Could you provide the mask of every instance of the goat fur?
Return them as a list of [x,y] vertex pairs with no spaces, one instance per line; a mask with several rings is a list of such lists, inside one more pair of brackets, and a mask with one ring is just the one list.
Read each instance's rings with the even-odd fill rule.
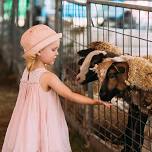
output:
[[[126,84],[133,88],[134,87],[139,90],[141,90],[142,96],[138,97],[138,91],[134,91],[132,92],[132,96],[135,97],[135,101],[139,101],[133,103],[139,106],[144,113],[146,113],[149,111],[147,110],[152,110],[152,63],[148,60],[142,57],[134,57],[126,55],[123,55],[118,58],[112,58],[106,59],[101,63],[96,66],[96,70],[95,71],[97,72],[101,85],[106,75],[107,71],[111,65],[113,63],[117,61],[119,62],[122,61],[126,63],[128,63],[129,68],[128,75],[128,80],[126,80]],[[137,98],[141,98],[138,100],[136,100]],[[142,103],[138,103],[140,100],[141,102]],[[145,109],[144,107],[145,105]]]
[[96,42],[91,42],[89,46],[91,48],[95,50],[106,51],[107,53],[111,53],[115,55],[119,55],[123,54],[123,53],[122,49],[108,42],[103,42],[105,41],[101,42],[103,41],[94,41]]

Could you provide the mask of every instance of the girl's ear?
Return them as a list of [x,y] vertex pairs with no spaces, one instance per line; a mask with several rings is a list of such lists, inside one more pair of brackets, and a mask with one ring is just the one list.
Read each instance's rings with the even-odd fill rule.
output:
[[36,54],[39,56],[41,56],[41,53],[39,52]]

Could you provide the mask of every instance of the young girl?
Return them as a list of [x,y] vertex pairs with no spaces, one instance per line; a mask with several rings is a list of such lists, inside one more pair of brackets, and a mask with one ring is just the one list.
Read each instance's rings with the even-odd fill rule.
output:
[[[26,63],[26,67],[24,71],[21,79],[19,92],[16,104],[7,131],[2,149],[2,152],[71,152],[71,146],[70,148],[68,129],[58,95],[62,96],[66,98],[70,101],[83,104],[102,104],[102,101],[92,99],[73,92],[66,86],[65,86],[55,74],[49,71],[45,67],[45,65],[53,65],[58,54],[59,43],[59,39],[62,37],[61,33],[57,33],[47,26],[42,24],[31,27],[23,34],[21,38],[21,44],[24,50],[24,56]],[[106,106],[110,106],[108,103]]]

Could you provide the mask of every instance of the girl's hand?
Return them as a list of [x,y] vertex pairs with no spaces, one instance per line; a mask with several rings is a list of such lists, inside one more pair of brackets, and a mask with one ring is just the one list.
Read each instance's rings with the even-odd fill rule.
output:
[[103,104],[105,106],[108,108],[111,108],[112,104],[107,102],[101,101],[103,100],[94,99],[94,104],[99,105]]

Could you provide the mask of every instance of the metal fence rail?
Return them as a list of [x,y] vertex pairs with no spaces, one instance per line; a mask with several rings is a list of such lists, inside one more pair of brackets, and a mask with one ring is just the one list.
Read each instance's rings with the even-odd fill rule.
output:
[[[123,49],[123,54],[129,54],[135,56],[144,56],[149,57],[152,53],[152,23],[150,19],[152,16],[152,7],[148,6],[143,6],[128,4],[112,2],[108,1],[92,0],[88,0],[87,3],[81,3],[70,0],[63,0],[62,3],[62,27],[63,33],[62,66],[62,80],[75,91],[95,98],[99,98],[99,91],[100,87],[98,81],[92,83],[87,86],[82,86],[78,85],[75,81],[75,77],[78,72],[79,68],[77,64],[79,58],[77,54],[79,50],[87,48],[89,43],[95,41],[104,41],[112,43],[117,46]],[[95,150],[100,152],[104,150],[107,151],[119,151],[123,148],[123,144],[119,143],[122,139],[121,136],[124,132],[127,126],[128,116],[128,109],[124,108],[124,102],[123,104],[123,109],[119,109],[119,102],[116,102],[115,106],[110,109],[108,109],[103,106],[89,106],[79,105],[72,103],[66,102],[63,104],[67,118],[70,124],[74,127],[89,141],[93,143]],[[142,147],[142,151],[145,152],[152,151],[152,147],[151,143],[152,139],[152,122],[150,116],[145,127],[144,136],[144,143]],[[98,142],[98,146],[94,143]],[[117,138],[117,142],[114,142]],[[93,138],[88,138],[91,136]]]

